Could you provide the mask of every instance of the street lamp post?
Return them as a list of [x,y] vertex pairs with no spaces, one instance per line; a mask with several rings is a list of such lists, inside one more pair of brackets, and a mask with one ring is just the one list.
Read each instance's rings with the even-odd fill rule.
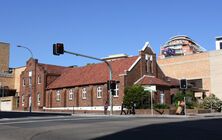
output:
[[19,45],[16,46],[22,48],[29,50],[28,51],[30,52],[31,56],[31,58],[34,58],[33,55],[32,51],[27,47]]
[[[29,103],[29,111],[31,114],[32,110],[32,83],[30,86],[30,90]],[[34,58],[33,55],[32,51],[27,47],[19,45],[17,45],[17,47],[22,48],[23,48],[29,51],[31,55],[31,58]],[[32,77],[32,73],[31,75],[28,75]],[[31,80],[30,82],[32,82]],[[34,86],[35,86],[35,85],[34,84]]]

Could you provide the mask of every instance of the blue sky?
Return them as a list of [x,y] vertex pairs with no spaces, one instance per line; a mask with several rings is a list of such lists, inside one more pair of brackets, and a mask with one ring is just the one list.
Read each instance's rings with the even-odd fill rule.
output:
[[137,55],[139,51],[147,40],[158,55],[160,47],[173,36],[178,35],[186,35],[190,37],[200,45],[208,50],[215,50],[215,36],[222,36],[222,20],[221,16],[222,10],[222,0],[34,0],[0,0],[1,7],[0,10],[0,42],[5,42],[10,43],[10,67],[17,67],[24,66],[30,55],[28,51],[24,49],[15,47],[18,45],[22,45],[31,49],[35,57],[42,63],[67,66],[73,65],[77,65],[81,66],[87,63],[98,62],[90,59],[73,56],[68,54],[57,56],[52,56],[52,44],[58,42],[63,42],[66,50],[102,58],[112,54],[124,53],[130,55]]

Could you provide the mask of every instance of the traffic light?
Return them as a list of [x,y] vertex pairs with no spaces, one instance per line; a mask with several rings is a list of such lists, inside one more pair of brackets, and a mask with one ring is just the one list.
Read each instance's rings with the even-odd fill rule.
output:
[[107,89],[110,90],[115,90],[116,88],[116,81],[114,80],[108,80],[107,83]]
[[110,90],[112,95],[116,95],[116,85],[117,81],[113,80],[108,80],[107,83],[107,89]]
[[62,43],[55,43],[57,44],[53,44],[53,54],[56,55],[64,54],[64,44]]
[[185,79],[181,79],[180,82],[180,88],[183,89],[187,89],[187,80]]

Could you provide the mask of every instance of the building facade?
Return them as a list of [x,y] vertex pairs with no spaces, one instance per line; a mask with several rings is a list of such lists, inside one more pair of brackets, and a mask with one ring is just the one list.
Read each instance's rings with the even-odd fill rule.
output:
[[[68,111],[72,110],[80,112],[84,112],[91,111],[89,112],[104,111],[104,105],[108,102],[109,104],[109,94],[107,88],[107,81],[109,78],[109,72],[107,67],[105,63],[100,63],[79,67],[72,68],[67,71],[50,84],[47,87],[45,98],[46,102],[44,110],[51,111]],[[170,88],[171,84],[167,83],[167,79],[161,70],[158,66],[156,60],[156,55],[149,45],[150,44],[146,43],[141,51],[140,51],[138,56],[126,57],[127,56],[119,57],[107,58],[108,63],[111,65],[113,72],[113,79],[118,82],[116,88],[115,93],[113,96],[113,111],[119,111],[123,102],[124,92],[125,87],[130,86],[134,84],[139,84],[143,86],[155,86],[155,103],[163,103],[170,104]],[[145,78],[151,79],[151,83],[147,80],[142,80]]]
[[9,51],[10,47],[8,43],[6,43],[0,42],[0,87],[2,91],[4,87],[5,88],[8,88],[13,89],[14,87],[14,83],[13,72],[11,68],[9,71]]
[[204,96],[208,96],[210,93],[214,94],[221,99],[222,99],[222,87],[220,86],[222,83],[222,50],[216,50],[214,51],[208,51],[196,53],[192,53],[188,55],[167,57],[167,58],[162,59],[158,59],[158,64],[163,72],[168,76],[178,79],[187,79],[189,88],[193,90],[197,98],[201,98],[201,100]]
[[20,78],[20,84],[19,105],[19,109],[22,110],[29,111],[27,110],[36,111],[41,111],[45,105],[46,96],[45,95],[45,91],[46,87],[58,77],[59,77],[64,70],[66,70],[66,67],[51,65],[38,63],[38,60],[31,58],[27,61],[27,62],[25,70],[21,73]]

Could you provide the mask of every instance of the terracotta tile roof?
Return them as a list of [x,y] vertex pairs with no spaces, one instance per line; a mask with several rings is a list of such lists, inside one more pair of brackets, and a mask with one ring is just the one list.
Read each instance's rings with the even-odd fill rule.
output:
[[62,66],[52,65],[47,64],[39,63],[39,66],[43,67],[45,71],[46,69],[47,73],[51,73],[62,74],[63,71],[69,69],[70,69],[70,68]]
[[179,85],[180,87],[180,81],[177,79],[170,77],[165,77],[167,78],[167,82],[172,86],[178,87]]
[[152,85],[167,86],[172,86],[170,84],[160,79],[153,76],[144,75],[144,76],[137,81],[136,80],[135,84],[146,85]]
[[[97,84],[106,83],[109,78],[109,71],[107,65],[104,63],[100,63],[96,64],[93,64],[82,67],[78,67],[72,68],[64,73],[59,77],[52,83],[46,88],[50,89],[61,88],[65,87],[84,86],[84,85]],[[138,57],[139,56],[132,56],[134,57],[130,57],[112,61],[109,61],[110,65],[111,64],[113,72],[113,79],[118,80],[120,79],[119,74],[124,74],[124,71],[129,69],[130,66],[135,62]]]

